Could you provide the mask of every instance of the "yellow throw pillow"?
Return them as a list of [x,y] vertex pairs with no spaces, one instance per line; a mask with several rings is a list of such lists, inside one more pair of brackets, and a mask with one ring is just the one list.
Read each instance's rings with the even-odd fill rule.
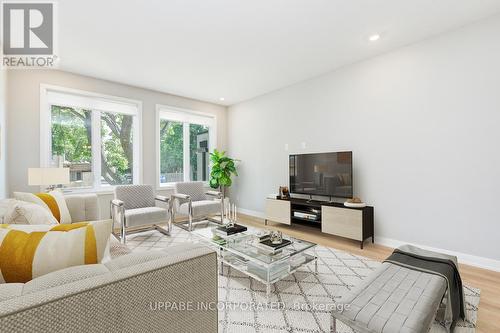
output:
[[0,283],[24,283],[34,278],[65,268],[79,265],[100,263],[109,249],[109,242],[112,220],[91,222],[83,222],[71,224],[45,225],[14,225],[0,224]]
[[62,192],[58,190],[56,190],[46,193],[36,193],[36,194],[24,192],[14,192],[14,197],[19,200],[36,204],[49,210],[57,221],[62,224],[67,224],[72,222],[70,213],[65,200]]

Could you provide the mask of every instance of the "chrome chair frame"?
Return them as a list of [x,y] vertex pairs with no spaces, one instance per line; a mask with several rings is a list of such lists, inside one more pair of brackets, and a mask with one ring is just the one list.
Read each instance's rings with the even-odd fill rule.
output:
[[[155,201],[159,201],[167,204],[167,211],[168,219],[167,226],[168,230],[163,228],[158,225],[154,224],[150,226],[142,227],[135,227],[132,229],[127,230],[124,202],[118,199],[114,199],[110,201],[110,214],[113,221],[112,229],[112,233],[122,244],[126,244],[126,234],[132,234],[150,230],[156,230],[168,236],[172,235],[171,234],[172,226],[172,213],[170,199],[169,197],[157,195],[155,197]],[[120,230],[119,236],[114,232],[115,228],[114,227],[115,218],[118,214],[119,218]]]
[[[187,230],[192,232],[192,226],[195,221],[193,216],[192,199],[190,195],[178,193],[171,194],[170,204],[171,220],[173,223],[175,220],[175,210],[173,206],[176,201],[179,202],[179,200],[187,201],[188,205],[188,226]],[[214,222],[224,224],[224,199],[221,192],[217,191],[208,191],[204,193],[209,196],[214,197],[221,200],[221,216],[220,221],[214,220]]]

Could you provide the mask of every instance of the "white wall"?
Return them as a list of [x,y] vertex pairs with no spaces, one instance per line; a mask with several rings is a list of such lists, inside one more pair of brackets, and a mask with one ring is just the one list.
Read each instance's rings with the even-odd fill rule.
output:
[[[55,70],[10,70],[8,78],[8,88],[7,103],[9,111],[7,115],[9,128],[7,138],[8,151],[7,162],[8,191],[11,195],[12,191],[38,191],[39,187],[31,187],[27,185],[27,168],[32,167],[38,167],[40,163],[40,106],[39,102],[40,84],[48,84],[128,98],[142,101],[143,105],[142,123],[143,163],[143,184],[156,184],[155,117],[156,117],[155,104],[162,104],[214,114],[217,118],[217,145],[224,150],[226,146],[226,107],[140,88]],[[107,194],[101,197],[101,204],[102,216],[106,216],[109,209],[107,202],[111,196]]]
[[7,193],[8,191],[7,187],[6,168],[6,132],[7,128],[6,123],[6,100],[7,86],[6,82],[7,78],[7,71],[3,69],[0,69],[0,199],[7,197]]
[[[230,107],[228,111],[228,143],[231,156],[243,160],[231,194],[240,207],[262,214],[266,194],[277,192],[278,186],[288,184],[287,157],[289,153],[353,150],[355,194],[375,207],[375,236],[380,241],[388,239],[407,242],[499,260],[500,215],[498,211],[500,194],[500,42],[500,16],[486,21],[347,67],[325,75]],[[306,142],[306,149],[301,148],[301,142]],[[285,151],[285,144],[289,145],[289,151]]]

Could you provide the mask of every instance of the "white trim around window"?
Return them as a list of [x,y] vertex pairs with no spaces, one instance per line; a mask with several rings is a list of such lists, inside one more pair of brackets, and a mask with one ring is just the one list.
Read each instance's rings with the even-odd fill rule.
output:
[[[215,115],[207,113],[181,108],[166,105],[156,104],[155,138],[156,144],[156,183],[157,189],[163,189],[172,187],[174,183],[161,183],[160,178],[160,153],[160,123],[161,119],[166,119],[180,122],[184,124],[183,129],[183,136],[189,138],[189,126],[185,125],[194,124],[203,125],[209,127],[209,152],[212,152],[217,146],[217,119]],[[184,181],[190,181],[189,176],[190,172],[189,141],[184,139],[183,150],[183,169]]]
[[40,84],[40,167],[49,167],[51,164],[51,105],[57,105],[82,108],[92,110],[92,164],[94,181],[92,188],[70,188],[64,190],[70,192],[90,192],[109,191],[113,189],[113,186],[101,186],[101,159],[96,157],[100,155],[101,144],[100,123],[100,112],[117,113],[134,116],[133,131],[133,184],[141,184],[143,176],[142,131],[142,102],[137,100],[91,92],[75,89],[45,84]]

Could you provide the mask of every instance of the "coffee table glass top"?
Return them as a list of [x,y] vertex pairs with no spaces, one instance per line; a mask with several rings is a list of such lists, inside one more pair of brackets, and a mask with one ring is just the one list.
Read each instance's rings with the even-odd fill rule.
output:
[[246,258],[253,261],[257,261],[263,264],[269,265],[281,261],[283,261],[315,246],[316,244],[291,237],[287,235],[283,235],[283,239],[291,240],[291,244],[282,248],[274,254],[259,243],[259,236],[264,235],[265,230],[247,226],[248,230],[244,232],[229,236],[223,236],[225,242],[221,243],[214,239],[214,229],[222,225],[209,221],[203,221],[193,224],[193,233],[201,237],[212,245]]

